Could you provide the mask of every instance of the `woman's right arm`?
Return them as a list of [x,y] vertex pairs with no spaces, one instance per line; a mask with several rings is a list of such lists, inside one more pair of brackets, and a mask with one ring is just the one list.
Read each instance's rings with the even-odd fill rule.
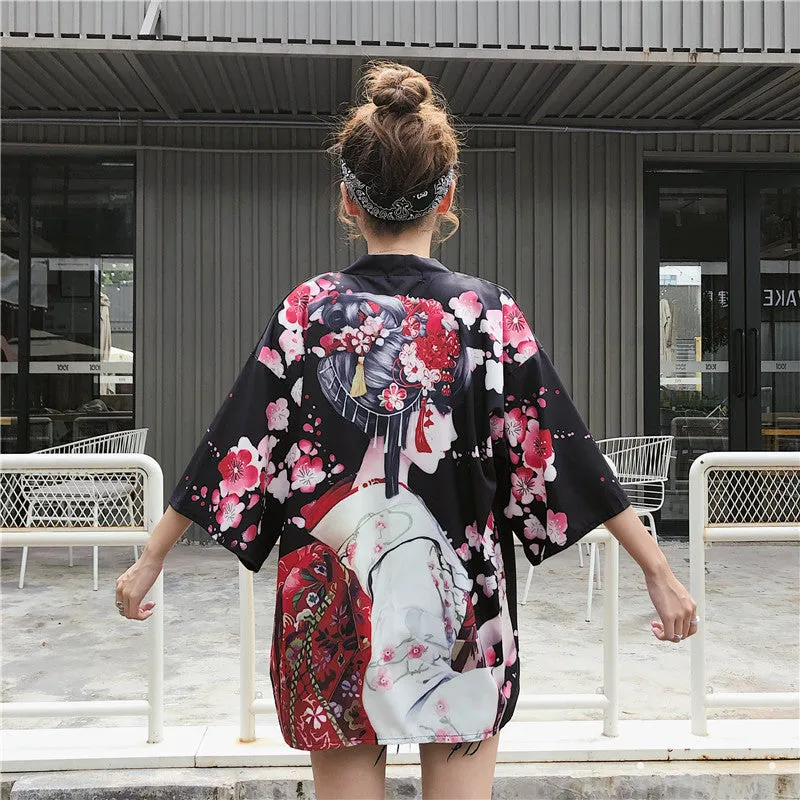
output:
[[116,580],[116,601],[123,604],[120,613],[127,618],[142,621],[149,618],[155,605],[152,601],[142,604],[142,600],[155,582],[162,569],[167,554],[189,527],[192,521],[169,506],[162,518],[156,526],[139,559],[124,573]]

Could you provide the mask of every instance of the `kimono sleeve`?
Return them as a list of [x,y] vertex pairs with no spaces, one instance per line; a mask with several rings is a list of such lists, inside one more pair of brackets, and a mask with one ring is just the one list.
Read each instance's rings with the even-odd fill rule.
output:
[[170,499],[171,507],[200,526],[216,541],[234,553],[247,568],[257,572],[278,540],[284,521],[283,505],[290,487],[290,479],[283,465],[289,445],[290,418],[301,402],[303,357],[301,348],[293,339],[287,347],[286,333],[278,321],[276,312],[244,365],[235,383],[219,409],[185,469]]
[[597,446],[548,356],[531,333],[522,346],[506,359],[504,374],[505,413],[502,427],[505,479],[499,482],[505,497],[504,520],[522,542],[527,559],[535,565],[577,542],[590,531],[631,505],[608,463]]

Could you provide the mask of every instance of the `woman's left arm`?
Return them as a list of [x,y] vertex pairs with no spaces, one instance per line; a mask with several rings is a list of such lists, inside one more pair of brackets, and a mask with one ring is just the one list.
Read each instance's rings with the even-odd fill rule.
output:
[[642,523],[632,508],[628,509],[606,521],[604,525],[642,569],[650,598],[661,619],[651,622],[653,633],[659,640],[674,641],[674,634],[681,634],[684,639],[696,632],[697,628],[692,622],[696,612],[696,604],[686,589],[675,577],[663,552]]

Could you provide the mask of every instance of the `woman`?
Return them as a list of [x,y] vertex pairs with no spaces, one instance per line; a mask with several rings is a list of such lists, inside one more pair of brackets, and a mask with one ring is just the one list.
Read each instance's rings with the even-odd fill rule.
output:
[[429,255],[442,220],[458,223],[452,210],[457,173],[458,141],[444,107],[422,75],[399,64],[377,64],[366,74],[366,103],[352,110],[337,138],[343,214],[366,239],[368,254],[345,269],[315,277],[295,288],[279,306],[188,466],[140,560],[117,581],[117,606],[128,618],[146,620],[153,606],[142,602],[172,546],[193,520],[255,572],[281,539],[271,674],[282,732],[289,746],[310,750],[318,798],[383,798],[386,748],[388,744],[419,743],[425,798],[489,798],[500,729],[512,716],[519,687],[515,596],[514,535],[533,565],[562,551],[603,522],[640,565],[660,621],[652,622],[653,634],[663,641],[680,641],[696,631],[695,605],[634,513],[511,294],[496,284],[452,272]]

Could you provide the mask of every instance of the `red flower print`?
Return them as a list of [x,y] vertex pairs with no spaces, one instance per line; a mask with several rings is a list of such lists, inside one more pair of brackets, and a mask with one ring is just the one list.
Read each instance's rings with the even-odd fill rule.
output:
[[225,495],[245,492],[253,490],[259,484],[259,467],[253,463],[254,455],[252,450],[234,447],[218,464],[218,469],[221,476],[220,489]]
[[536,473],[532,469],[525,467],[519,467],[511,476],[511,489],[514,496],[517,500],[524,504],[528,504],[532,502],[537,492],[536,490],[537,486]]
[[408,650],[408,659],[416,659],[421,658],[427,648],[421,644],[416,643],[410,646]]
[[249,542],[255,539],[257,533],[257,529],[255,525],[251,525],[243,532],[241,537],[244,542]]
[[304,455],[297,460],[292,470],[292,482],[291,486],[292,490],[299,490],[304,493],[313,492],[316,486],[324,479],[325,475],[322,459],[318,457],[311,459],[308,455]]
[[381,406],[385,408],[389,411],[400,410],[405,406],[404,402],[407,396],[406,390],[401,387],[396,383],[392,382],[389,387],[383,390],[379,397]]
[[401,329],[404,336],[411,338],[415,338],[420,335],[421,327],[421,322],[418,316],[414,315],[405,318],[402,323]]
[[308,318],[307,309],[311,295],[311,291],[308,284],[302,284],[295,289],[287,298],[284,302],[284,309],[286,321],[291,325],[305,328],[308,324]]
[[549,430],[539,428],[538,420],[532,418],[528,424],[527,433],[522,445],[524,459],[527,466],[537,469],[545,469],[548,461],[553,457],[552,438]]

